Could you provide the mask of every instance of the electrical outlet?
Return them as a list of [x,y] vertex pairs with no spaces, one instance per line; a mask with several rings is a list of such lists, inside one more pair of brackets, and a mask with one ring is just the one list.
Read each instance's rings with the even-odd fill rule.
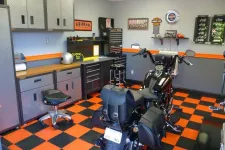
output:
[[134,70],[131,70],[131,74],[133,75],[134,74]]
[[49,38],[46,38],[46,44],[49,44]]

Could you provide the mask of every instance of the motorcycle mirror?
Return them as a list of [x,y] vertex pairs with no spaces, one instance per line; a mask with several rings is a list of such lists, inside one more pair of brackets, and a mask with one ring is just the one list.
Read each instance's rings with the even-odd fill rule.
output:
[[192,50],[188,49],[187,51],[186,49],[185,56],[194,57],[196,53]]
[[223,53],[224,59],[225,57],[225,50]]

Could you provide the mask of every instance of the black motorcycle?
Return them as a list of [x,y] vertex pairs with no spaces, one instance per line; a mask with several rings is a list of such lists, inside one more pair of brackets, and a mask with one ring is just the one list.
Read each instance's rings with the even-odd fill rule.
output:
[[179,56],[178,52],[168,51],[161,51],[157,54],[153,56],[150,51],[147,51],[146,49],[142,49],[137,53],[132,56],[143,55],[144,59],[145,58],[149,57],[151,61],[155,66],[155,70],[150,70],[150,71],[146,73],[144,81],[142,86],[142,90],[138,93],[145,95],[146,98],[156,96],[153,101],[151,98],[150,101],[146,100],[147,101],[146,106],[148,108],[153,105],[154,106],[162,110],[165,114],[167,127],[171,129],[175,132],[181,132],[180,126],[174,125],[179,121],[179,117],[171,116],[171,113],[173,109],[180,111],[183,111],[179,107],[175,107],[172,103],[173,99],[173,89],[172,82],[174,78],[177,74],[176,71],[178,68],[178,64],[183,62],[188,65],[193,65],[191,62],[184,58],[187,56],[191,57],[195,56],[195,52],[191,50],[187,50],[182,56]]
[[[170,118],[170,113],[172,109],[172,74],[169,72],[172,72],[172,67],[175,61],[174,59],[178,57],[178,61],[187,63],[188,65],[192,65],[182,56],[175,55],[173,56],[168,56],[164,54],[157,54],[154,59],[152,55],[149,51],[145,49],[141,49],[139,53],[133,55],[142,55],[145,57],[149,56],[151,60],[155,65],[155,71],[150,71],[146,76],[145,84],[143,90],[139,91],[133,91],[129,89],[117,87],[113,85],[106,85],[101,92],[101,98],[103,101],[103,108],[97,111],[93,114],[92,121],[93,126],[105,129],[105,133],[98,139],[96,144],[99,145],[102,150],[137,150],[141,149],[144,145],[149,147],[152,149],[156,149],[161,148],[161,140],[165,135],[166,127],[170,127],[178,131],[177,126],[171,125]],[[187,51],[185,55],[190,55],[187,53],[194,51]]]

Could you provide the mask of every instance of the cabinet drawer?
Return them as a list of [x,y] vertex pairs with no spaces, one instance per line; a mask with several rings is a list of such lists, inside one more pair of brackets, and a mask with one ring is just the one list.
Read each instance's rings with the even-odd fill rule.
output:
[[51,108],[53,107],[44,104],[42,101],[42,91],[48,90],[49,89],[53,89],[54,87],[53,83],[52,85],[45,86],[41,88],[39,88],[32,90],[24,92],[21,93],[22,108],[23,112],[23,118],[24,122],[28,121],[29,120],[39,116],[53,109]]
[[20,86],[21,92],[27,91],[33,89],[48,85],[53,84],[53,78],[52,74],[47,74],[49,75],[44,75],[31,78],[22,80],[20,80]]
[[58,72],[57,75],[57,82],[59,82],[71,79],[78,77],[80,77],[80,68],[76,68],[78,69],[74,69]]

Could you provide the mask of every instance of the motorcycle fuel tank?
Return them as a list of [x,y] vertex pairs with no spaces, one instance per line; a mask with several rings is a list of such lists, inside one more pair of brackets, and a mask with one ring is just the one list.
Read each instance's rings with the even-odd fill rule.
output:
[[152,91],[156,92],[160,92],[165,91],[170,84],[172,84],[172,79],[170,75],[162,72],[161,74],[157,75],[155,71],[149,71],[145,76],[144,84],[144,88],[151,88],[152,90]]

